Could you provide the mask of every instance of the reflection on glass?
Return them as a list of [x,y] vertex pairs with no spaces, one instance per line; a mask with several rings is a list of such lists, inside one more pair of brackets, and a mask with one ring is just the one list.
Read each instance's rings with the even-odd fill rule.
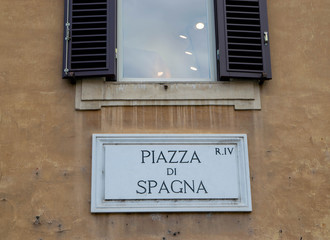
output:
[[200,22],[196,24],[196,28],[200,30],[204,28],[205,25],[202,23]]
[[[207,14],[208,0],[122,0],[122,26],[121,28],[123,77],[126,78],[159,78],[163,79],[174,78],[179,78],[188,79],[197,78],[210,79],[210,57],[209,34],[207,24]],[[196,23],[204,25],[197,27]]]

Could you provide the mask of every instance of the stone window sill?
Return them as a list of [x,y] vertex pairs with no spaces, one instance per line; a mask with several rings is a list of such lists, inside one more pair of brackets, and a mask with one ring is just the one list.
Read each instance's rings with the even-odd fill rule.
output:
[[255,81],[240,81],[216,82],[134,82],[105,82],[103,77],[98,78],[92,78],[77,80],[76,87],[76,101],[75,105],[77,110],[97,110],[107,106],[153,106],[184,105],[188,106],[205,105],[231,105],[237,110],[261,110],[260,95],[260,85]]

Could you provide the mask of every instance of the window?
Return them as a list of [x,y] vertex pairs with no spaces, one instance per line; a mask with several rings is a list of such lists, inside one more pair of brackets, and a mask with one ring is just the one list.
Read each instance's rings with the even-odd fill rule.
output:
[[118,64],[119,68],[118,75],[118,80],[169,80],[173,81],[192,80],[211,80],[215,78],[214,67],[216,59],[215,53],[213,5],[211,0],[161,0],[157,1],[151,0],[126,0],[122,1],[118,1],[118,26],[117,30],[118,38]]
[[[239,78],[270,79],[271,77],[266,0],[179,0],[156,1],[148,0],[139,1],[133,0],[66,0],[66,4],[63,77],[67,78],[95,76],[105,76],[109,79],[124,79],[138,78],[143,80],[159,78],[164,79],[212,79],[214,71],[212,66],[217,66],[217,80],[228,80],[228,78]],[[198,33],[206,33],[197,37],[187,25],[194,23]],[[117,1],[120,7],[119,20],[121,29],[117,29]],[[119,62],[116,57],[117,41],[117,33],[119,33]],[[188,36],[194,39],[189,43],[170,38],[177,36],[183,40],[188,40]],[[214,7],[215,29],[212,25],[211,11]],[[195,58],[187,58],[189,54],[193,54]],[[211,36],[214,28],[216,37]],[[163,52],[162,57],[159,53],[160,48]],[[132,26],[132,21],[136,21],[136,25]],[[162,47],[153,46],[161,43]],[[160,39],[156,40],[153,34]],[[164,52],[168,55],[164,58]],[[182,52],[186,53],[182,58]],[[190,65],[188,70],[186,64]],[[117,62],[119,67],[117,72]]]
[[[266,0],[157,0],[65,0],[65,9],[63,61],[63,78],[69,78],[76,82],[76,109],[84,110],[93,109],[99,109],[103,106],[174,105],[234,105],[236,110],[261,109],[260,94],[260,89],[257,81],[246,81],[246,79],[256,79],[262,81],[271,78],[267,13]],[[172,16],[172,12],[166,9],[171,3],[180,8],[182,3],[185,7],[183,20],[177,13],[174,17],[178,26],[168,26],[162,27],[166,36],[166,43],[170,43],[169,34],[172,28],[176,31],[172,36],[176,42],[162,49],[176,48],[175,44],[186,44],[174,51],[168,51],[168,58],[150,52],[150,41],[143,47],[132,44],[127,36],[127,24],[122,22],[127,20],[127,11],[134,11],[134,7],[130,9],[122,6],[130,2],[135,4],[134,18],[138,18],[140,28],[146,27],[140,22],[148,18],[155,28],[161,21],[145,15],[154,13]],[[188,43],[194,32],[182,28],[182,24],[189,25],[189,20],[197,33],[206,33],[201,40]],[[137,41],[151,35],[154,30],[129,29],[128,23],[128,34],[140,34],[139,38],[131,38]],[[176,68],[167,67],[171,62],[175,63],[183,54],[187,61],[180,60]],[[129,65],[129,61],[136,62],[134,73],[130,73],[124,69],[133,70]],[[143,13],[143,8],[153,9],[151,13]],[[198,9],[191,6],[193,1],[198,5]],[[198,48],[204,48],[202,57]],[[146,54],[140,56],[141,47]],[[190,19],[186,16],[193,16],[194,20]],[[139,79],[138,85],[133,80]],[[141,66],[143,71],[137,72]]]

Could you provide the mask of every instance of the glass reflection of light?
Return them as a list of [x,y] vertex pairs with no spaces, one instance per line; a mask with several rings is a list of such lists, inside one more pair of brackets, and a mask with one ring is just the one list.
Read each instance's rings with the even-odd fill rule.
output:
[[164,72],[158,72],[157,75],[159,77],[163,76]]
[[200,30],[204,28],[204,24],[200,22],[195,25],[198,30]]
[[190,55],[192,55],[192,53],[188,51],[185,51],[185,54]]
[[187,39],[187,36],[183,35],[179,35],[179,37],[183,39]]
[[199,70],[195,67],[190,67],[191,70],[195,71]]

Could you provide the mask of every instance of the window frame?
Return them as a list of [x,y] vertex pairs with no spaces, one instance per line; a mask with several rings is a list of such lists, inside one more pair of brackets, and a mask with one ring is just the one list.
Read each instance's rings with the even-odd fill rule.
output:
[[117,0],[117,52],[116,50],[117,56],[117,81],[130,82],[155,82],[157,83],[162,82],[166,83],[175,82],[198,82],[213,81],[217,81],[217,74],[216,43],[215,22],[215,18],[214,13],[215,9],[214,0],[207,0],[207,18],[208,24],[207,24],[209,35],[208,33],[209,55],[209,59],[208,59],[210,66],[209,65],[210,73],[210,78],[124,78],[123,75],[123,39],[122,37],[123,33],[122,14],[123,10],[122,1],[124,0]]

